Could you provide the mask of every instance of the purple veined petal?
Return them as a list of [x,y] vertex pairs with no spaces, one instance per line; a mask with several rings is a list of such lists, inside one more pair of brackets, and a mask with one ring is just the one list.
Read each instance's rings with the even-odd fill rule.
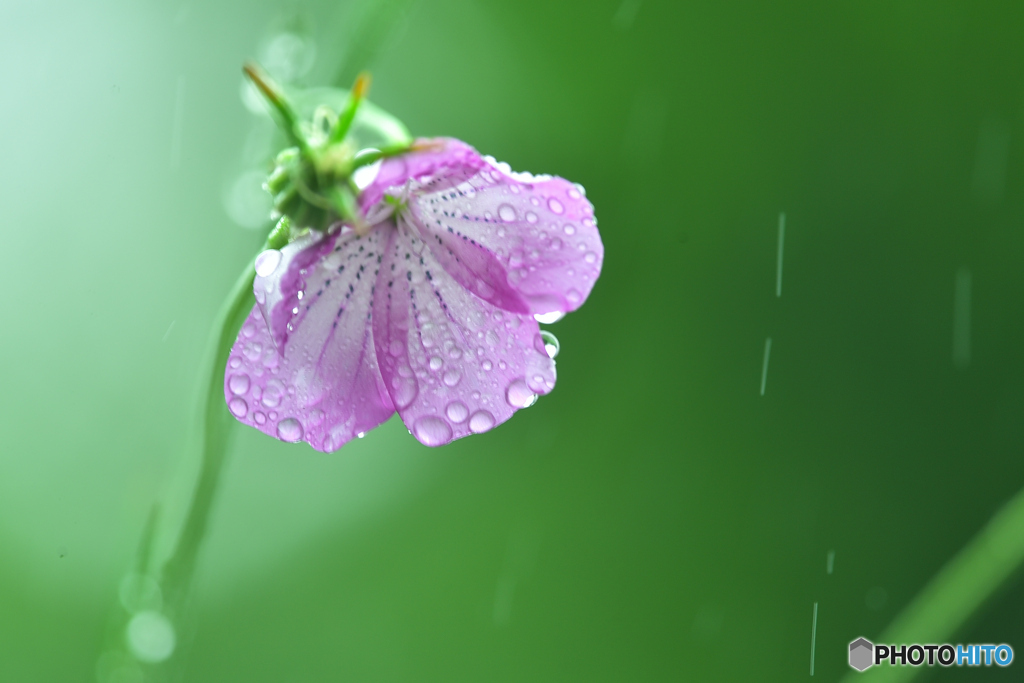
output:
[[[387,224],[361,238],[351,231],[320,236],[286,246],[277,269],[285,270],[275,278],[270,274],[258,276],[255,287],[262,287],[263,309],[284,327],[273,337],[258,303],[243,326],[230,355],[225,377],[225,395],[230,412],[239,420],[283,441],[305,441],[319,451],[330,452],[388,419],[395,412],[377,366],[370,320],[373,285],[390,228]],[[299,310],[284,319],[277,309],[293,303]],[[285,283],[277,288],[266,289],[267,283]],[[304,251],[290,249],[298,244]]]
[[501,309],[467,291],[442,266],[431,251],[425,248],[420,237],[406,225],[398,224],[384,255],[374,299],[373,336],[381,375],[400,416],[419,441],[429,446],[438,446],[469,434],[485,432],[507,420],[517,409],[531,405],[537,395],[552,391],[556,379],[554,362],[547,355],[536,321],[529,315],[519,315]]
[[368,202],[388,191],[381,187],[389,183],[394,193],[409,180],[407,217],[456,280],[483,298],[506,310],[524,312],[510,290],[518,294],[530,313],[541,314],[573,311],[584,303],[600,273],[604,254],[592,207],[580,187],[562,178],[511,172],[508,166],[480,156],[470,147],[456,140],[438,139],[429,152],[415,152],[384,161],[372,192],[362,200]]

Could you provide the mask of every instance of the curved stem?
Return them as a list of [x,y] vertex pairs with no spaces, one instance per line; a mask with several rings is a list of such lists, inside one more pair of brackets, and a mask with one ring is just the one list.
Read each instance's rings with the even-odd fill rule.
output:
[[[890,625],[880,637],[880,642],[887,644],[933,643],[938,644],[949,642],[978,611],[1017,571],[1024,563],[1024,489],[1006,503],[975,537],[950,560]],[[843,683],[905,683],[914,679],[926,667],[886,666],[871,667],[863,673],[851,672],[843,679]]]
[[251,262],[234,285],[218,316],[211,341],[212,352],[207,362],[208,385],[202,394],[199,416],[199,435],[201,446],[201,468],[184,524],[174,550],[164,565],[161,579],[167,614],[174,618],[182,607],[192,576],[200,544],[206,532],[210,513],[225,459],[230,434],[235,421],[227,409],[224,399],[224,372],[233,343],[241,326],[254,304],[253,290],[254,270]]

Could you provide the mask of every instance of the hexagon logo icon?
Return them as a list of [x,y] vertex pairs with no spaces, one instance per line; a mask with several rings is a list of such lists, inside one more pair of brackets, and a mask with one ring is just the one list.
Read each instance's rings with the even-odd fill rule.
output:
[[858,671],[862,672],[873,665],[873,644],[864,638],[859,638],[849,644],[849,665]]

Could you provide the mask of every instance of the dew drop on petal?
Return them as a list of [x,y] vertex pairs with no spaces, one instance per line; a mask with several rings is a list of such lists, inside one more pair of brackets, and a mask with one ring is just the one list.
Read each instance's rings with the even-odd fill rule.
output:
[[229,410],[236,418],[243,418],[247,415],[248,407],[246,401],[237,396],[231,399],[228,403]]
[[429,361],[429,367],[432,371],[436,371],[440,369],[443,364],[443,360],[437,356],[432,356]]
[[469,425],[470,429],[473,433],[482,433],[491,429],[495,423],[494,417],[487,411],[483,410],[479,410],[472,415]]
[[425,416],[416,421],[414,428],[416,437],[423,443],[429,446],[438,446],[449,442],[452,438],[453,433],[451,427],[444,419],[434,416]]
[[389,351],[391,355],[397,357],[402,355],[404,350],[405,346],[401,341],[397,340],[393,340],[389,346]]
[[361,439],[365,437],[365,432],[359,432],[356,434],[357,438]]
[[263,393],[262,400],[263,405],[269,408],[277,407],[280,403],[285,393],[285,388],[283,383],[279,380],[275,379],[270,379],[267,383],[266,387]]
[[547,203],[549,209],[554,213],[560,215],[564,212],[564,206],[560,201],[553,197],[550,197]]
[[446,415],[454,424],[459,424],[466,420],[468,416],[468,408],[460,401],[454,401],[446,407]]
[[481,365],[482,367],[485,371],[489,371],[492,369],[493,365],[491,361],[489,360],[484,360]]
[[506,398],[509,404],[515,408],[524,408],[532,405],[535,399],[535,394],[532,392],[523,379],[517,379],[510,384],[506,391]]
[[285,418],[278,423],[277,430],[277,435],[281,440],[289,442],[297,442],[303,437],[303,429],[301,424],[296,418]]
[[584,256],[584,261],[589,264],[594,264],[597,259],[596,253],[592,252],[587,252]]
[[501,204],[498,208],[498,215],[504,222],[511,222],[517,219],[517,215],[514,208],[508,204]]
[[229,366],[233,369],[239,368],[242,362],[240,357],[236,356],[231,358],[229,362]]
[[415,398],[418,392],[418,387],[415,380],[411,378],[396,378],[395,387],[393,398],[396,408],[402,409],[408,406]]
[[563,228],[566,235],[573,235],[576,231],[576,227],[572,224],[566,224]]
[[575,289],[570,289],[566,294],[567,299],[572,303],[576,304],[580,302],[583,296]]
[[230,389],[233,394],[242,395],[248,392],[250,385],[250,378],[245,373],[230,376],[228,384]]
[[558,354],[560,350],[560,344],[557,338],[550,332],[546,330],[541,330],[540,335],[543,341],[545,351],[550,358],[554,359]]
[[536,321],[542,324],[552,324],[562,319],[565,314],[559,310],[541,314],[535,314],[534,317]]
[[449,387],[453,387],[457,385],[461,378],[461,373],[457,370],[453,368],[445,372],[442,378],[445,385]]
[[263,412],[256,411],[253,416],[254,421],[259,425],[263,425],[266,421],[266,416]]
[[262,252],[256,257],[255,264],[256,274],[261,277],[266,277],[274,273],[280,264],[282,259],[282,253],[276,249],[269,249]]
[[315,427],[321,424],[325,418],[325,414],[323,410],[315,409],[310,412],[307,421],[311,427]]
[[533,224],[537,222],[538,218],[537,214],[532,211],[528,211],[525,215],[526,219],[529,223]]

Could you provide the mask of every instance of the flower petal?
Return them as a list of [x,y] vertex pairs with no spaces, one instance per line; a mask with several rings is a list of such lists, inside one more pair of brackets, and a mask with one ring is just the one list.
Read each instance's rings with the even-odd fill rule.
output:
[[516,312],[525,312],[508,290],[519,294],[531,314],[573,311],[584,303],[599,275],[603,261],[603,249],[592,208],[581,187],[561,178],[511,172],[508,166],[482,156],[466,144],[449,138],[418,142],[424,150],[385,160],[375,181],[364,192],[361,202],[365,211],[388,192],[408,197],[406,213],[448,271],[465,286],[497,306]]
[[370,319],[373,289],[382,249],[390,229],[385,226],[359,238],[354,232],[315,234],[287,246],[275,271],[257,277],[254,287],[258,303],[242,328],[230,356],[225,379],[225,394],[230,411],[241,421],[283,441],[306,441],[318,451],[332,452],[356,436],[384,422],[395,412],[377,369]]
[[531,405],[536,395],[549,393],[555,384],[555,364],[547,354],[536,322],[532,316],[507,312],[470,293],[448,274],[420,236],[401,221],[386,249],[374,300],[373,334],[380,371],[397,411],[417,439],[429,446],[437,446],[470,434],[487,431],[508,419],[517,409]]

